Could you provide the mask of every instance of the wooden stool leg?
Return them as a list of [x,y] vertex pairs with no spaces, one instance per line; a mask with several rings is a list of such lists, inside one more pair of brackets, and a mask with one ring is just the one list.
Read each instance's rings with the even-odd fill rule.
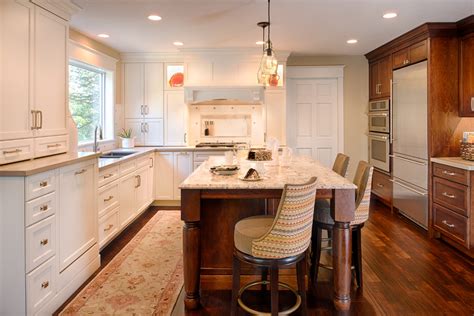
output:
[[237,305],[238,293],[240,289],[240,261],[234,254],[233,259],[233,265],[232,270],[233,272],[232,291],[231,313],[232,316],[238,315],[237,314]]
[[313,288],[316,288],[316,284],[318,275],[320,258],[321,257],[322,229],[313,225],[312,251],[311,262],[311,268],[310,275],[311,281]]
[[362,288],[363,284],[362,277],[362,257],[361,234],[361,228],[359,227],[355,229],[354,229],[352,233],[352,244],[353,250],[352,257],[352,261],[355,268],[356,279],[358,287]]
[[278,265],[274,264],[273,263],[270,269],[270,277],[271,299],[271,315],[274,316],[278,316],[279,310],[279,304],[278,300],[279,294],[278,290],[279,288],[278,281],[279,283],[278,269]]
[[[268,268],[266,267],[262,267],[261,275],[261,279],[262,281],[266,281],[268,278]],[[261,291],[266,291],[266,287],[267,288],[265,284],[262,284],[261,287]]]
[[306,266],[306,255],[304,258],[297,263],[297,275],[298,291],[300,295],[302,300],[301,307],[301,314],[305,316],[307,315],[307,307],[306,288],[305,284]]

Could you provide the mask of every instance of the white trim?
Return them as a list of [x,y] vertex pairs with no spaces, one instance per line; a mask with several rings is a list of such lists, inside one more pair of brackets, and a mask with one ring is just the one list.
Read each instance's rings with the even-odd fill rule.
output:
[[103,69],[116,72],[116,65],[118,61],[117,59],[83,44],[69,39],[68,47],[69,53],[69,59],[71,59],[94,66]]
[[[291,88],[290,80],[305,79],[337,79],[337,91],[338,131],[338,152],[344,152],[344,79],[344,65],[337,65],[335,66],[287,66],[286,71],[287,69],[287,100],[291,100],[291,96],[289,96]],[[287,101],[287,108],[289,105]],[[287,139],[288,137],[288,130],[287,132]],[[287,124],[289,127],[291,124]]]
[[58,16],[63,19],[67,21],[71,20],[71,16],[77,13],[82,10],[82,8],[70,0],[55,1],[53,0],[29,0],[33,3]]
[[184,56],[178,52],[174,53],[171,52],[167,53],[120,53],[120,60],[125,63],[138,62],[161,62],[180,63],[184,63]]

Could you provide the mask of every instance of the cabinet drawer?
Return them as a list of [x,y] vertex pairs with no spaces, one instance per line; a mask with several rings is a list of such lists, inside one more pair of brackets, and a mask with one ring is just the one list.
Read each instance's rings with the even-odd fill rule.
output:
[[469,171],[437,163],[433,163],[433,175],[442,178],[452,181],[460,183],[460,184],[469,185]]
[[103,215],[108,211],[115,208],[119,205],[119,197],[118,182],[115,182],[103,187],[99,190],[99,198],[98,196],[99,202],[99,213],[98,211],[99,217]]
[[118,165],[102,170],[100,170],[99,175],[98,186],[101,187],[119,178],[119,167]]
[[467,216],[467,212],[469,203],[469,196],[468,187],[454,182],[448,181],[444,179],[433,177],[433,200],[437,203],[443,205],[456,212],[462,215]]
[[392,202],[393,189],[393,185],[391,181],[389,176],[384,174],[377,171],[374,171],[373,175],[372,186],[372,192],[373,192],[381,198],[388,202]]
[[106,214],[99,219],[99,247],[101,248],[108,242],[113,238],[118,231],[119,227],[119,207]]
[[30,201],[26,202],[25,211],[25,226],[28,226],[46,218],[56,213],[57,205],[57,192],[52,192],[48,194]]
[[6,141],[0,142],[0,164],[4,164],[11,163],[18,161],[30,159],[34,157],[34,143],[33,139],[25,139],[21,140]]
[[46,172],[27,177],[26,180],[26,199],[27,201],[52,192],[56,190],[57,184],[57,170],[52,170]]
[[420,42],[412,45],[409,49],[409,59],[410,63],[415,63],[423,60],[427,58],[427,40],[424,40]]
[[30,271],[35,268],[55,254],[56,223],[56,217],[54,215],[25,229],[26,233],[25,239],[26,245],[26,270]]
[[467,247],[469,246],[469,219],[463,216],[449,210],[441,206],[434,203],[433,206],[433,224],[435,229],[441,232],[449,237],[455,241]]
[[135,160],[131,160],[131,161],[124,162],[120,164],[120,169],[119,167],[120,173],[120,177],[122,177],[122,176],[130,173],[131,172],[135,171],[136,167],[136,162]]
[[61,153],[67,152],[68,148],[68,135],[63,135],[61,136],[45,137],[35,138],[35,157],[41,157]]
[[149,155],[147,156],[138,158],[136,161],[136,169],[139,169],[145,166],[150,166],[151,168],[152,164],[151,159],[153,159],[151,155]]
[[56,292],[56,282],[57,268],[55,262],[55,257],[53,257],[35,270],[28,274],[26,278],[27,315],[33,315],[38,312],[41,308],[53,298]]

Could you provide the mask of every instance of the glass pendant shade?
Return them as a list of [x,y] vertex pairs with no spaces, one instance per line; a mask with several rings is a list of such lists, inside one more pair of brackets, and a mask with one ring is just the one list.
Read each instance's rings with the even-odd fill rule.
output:
[[260,62],[259,69],[257,74],[258,84],[267,84],[270,77],[277,74],[278,62],[275,53],[271,47],[271,43],[268,43],[266,49],[265,49]]

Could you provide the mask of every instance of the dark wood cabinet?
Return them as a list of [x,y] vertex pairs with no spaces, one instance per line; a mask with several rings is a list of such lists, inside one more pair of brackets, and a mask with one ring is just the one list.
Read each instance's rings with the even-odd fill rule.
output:
[[427,51],[428,46],[427,44],[427,40],[423,40],[408,47],[395,52],[392,56],[392,68],[395,69],[403,67],[427,59]]
[[459,111],[461,116],[474,116],[474,32],[460,39],[460,86],[459,93],[460,103],[460,107]]
[[390,97],[390,84],[392,72],[391,61],[391,55],[387,56],[372,62],[369,65],[369,97],[371,100],[374,99],[386,98]]
[[393,190],[393,186],[390,175],[388,175],[377,170],[374,170],[373,174],[372,185],[372,193],[377,197],[385,204],[391,206],[392,202]]

